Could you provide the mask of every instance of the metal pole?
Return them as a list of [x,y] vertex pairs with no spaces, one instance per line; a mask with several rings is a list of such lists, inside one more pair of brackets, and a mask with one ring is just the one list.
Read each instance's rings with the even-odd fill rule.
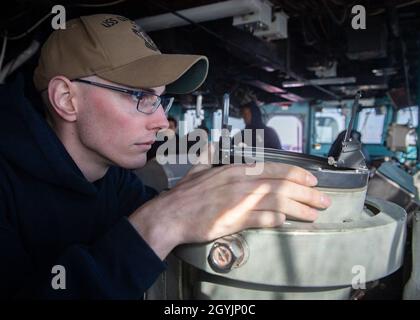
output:
[[[418,116],[417,135],[417,162],[419,162],[420,160],[420,109],[420,64],[417,68],[417,73],[416,88],[416,103],[418,107]],[[419,58],[419,63],[420,61],[420,56]]]

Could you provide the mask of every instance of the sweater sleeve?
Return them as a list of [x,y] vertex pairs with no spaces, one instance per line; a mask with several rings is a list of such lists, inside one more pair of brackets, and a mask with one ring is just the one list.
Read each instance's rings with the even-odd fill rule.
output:
[[[25,249],[18,232],[12,225],[8,219],[11,213],[0,190],[0,298],[11,299],[15,298],[36,299],[141,299],[143,294],[153,283],[161,272],[165,270],[165,265],[130,224],[126,217],[122,217],[110,230],[90,246],[75,244],[63,250],[51,264],[39,266]],[[60,266],[58,271],[53,270],[53,266]]]
[[119,207],[119,211],[122,215],[127,216],[131,214],[139,207],[156,196],[158,194],[156,190],[150,187],[143,184],[142,182],[132,171],[120,168],[116,168],[117,172],[118,194]]

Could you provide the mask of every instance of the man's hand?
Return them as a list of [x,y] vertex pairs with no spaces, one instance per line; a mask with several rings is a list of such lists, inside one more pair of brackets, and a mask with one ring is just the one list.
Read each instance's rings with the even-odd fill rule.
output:
[[249,228],[276,227],[282,225],[286,218],[308,221],[314,221],[319,213],[313,208],[327,208],[330,204],[328,197],[312,187],[317,184],[316,178],[309,172],[301,168],[284,164],[265,162],[256,165],[264,165],[261,175],[246,175],[247,164],[238,164],[226,165],[215,168],[208,168],[204,166],[199,166],[195,168],[171,190],[148,202],[133,213],[128,219],[161,259],[165,258],[173,248],[180,244],[202,242],[208,241]]

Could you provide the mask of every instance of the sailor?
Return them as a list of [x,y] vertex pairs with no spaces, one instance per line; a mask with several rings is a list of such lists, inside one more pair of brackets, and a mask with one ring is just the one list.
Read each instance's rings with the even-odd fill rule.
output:
[[0,138],[0,296],[4,298],[40,298],[139,299],[165,268],[164,259],[176,245],[207,241],[248,228],[281,226],[287,217],[313,222],[318,216],[317,208],[326,208],[331,201],[314,187],[317,183],[316,177],[301,168],[282,164],[266,163],[260,175],[246,175],[247,165],[228,165],[215,168],[205,164],[195,166],[176,187],[159,196],[139,180],[130,170],[145,165],[146,157],[158,131],[169,127],[166,114],[171,102],[164,94],[183,94],[196,90],[206,78],[208,66],[207,57],[194,55],[162,54],[150,38],[135,23],[124,17],[108,14],[79,17],[67,22],[66,29],[54,31],[43,46],[34,76],[34,85],[42,96],[46,112],[44,118],[22,94],[22,83],[18,81],[11,88],[1,87]]

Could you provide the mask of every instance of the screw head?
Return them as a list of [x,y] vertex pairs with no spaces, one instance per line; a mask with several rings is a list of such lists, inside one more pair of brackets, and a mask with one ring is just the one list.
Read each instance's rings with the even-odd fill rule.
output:
[[213,270],[219,273],[225,273],[229,272],[233,269],[242,266],[246,262],[249,255],[248,247],[245,241],[241,236],[237,235],[230,236],[224,237],[215,241],[209,253],[208,258],[208,262]]

